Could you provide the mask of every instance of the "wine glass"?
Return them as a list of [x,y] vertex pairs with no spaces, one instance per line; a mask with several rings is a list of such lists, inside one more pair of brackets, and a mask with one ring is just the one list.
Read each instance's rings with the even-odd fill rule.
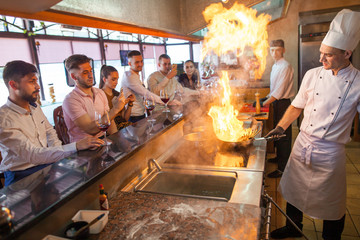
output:
[[198,80],[195,85],[195,89],[197,90],[201,90],[202,88],[202,84],[200,80]]
[[160,91],[160,96],[161,100],[165,103],[165,110],[162,112],[170,112],[170,111],[167,106],[167,104],[169,100],[169,96],[166,90],[164,89]]
[[104,114],[98,113],[100,112],[95,111],[95,122],[98,127],[100,130],[100,131],[104,132],[104,138],[106,149],[106,153],[108,153],[108,144],[106,134],[107,129],[110,127],[111,122],[107,111],[106,110]]
[[147,111],[146,110],[147,118],[149,119],[146,119],[150,122],[157,121],[151,117],[152,115],[152,110],[154,110],[155,106],[155,102],[153,97],[151,96],[145,96],[144,103],[145,107]]

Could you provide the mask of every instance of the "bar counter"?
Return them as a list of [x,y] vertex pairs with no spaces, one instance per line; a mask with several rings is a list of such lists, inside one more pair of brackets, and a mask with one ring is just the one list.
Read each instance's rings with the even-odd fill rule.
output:
[[[154,123],[144,119],[108,137],[112,142],[109,153],[107,155],[104,147],[93,151],[82,151],[47,167],[5,188],[0,191],[0,204],[9,208],[15,214],[13,230],[3,239],[32,239],[40,239],[49,234],[62,236],[65,227],[78,210],[85,209],[99,209],[99,184],[103,184],[110,200],[110,208],[109,221],[103,232],[97,236],[92,236],[91,239],[111,239],[114,233],[118,234],[122,233],[122,229],[135,223],[133,214],[129,214],[130,206],[138,206],[131,210],[137,213],[140,218],[153,211],[163,212],[177,206],[190,206],[196,214],[182,219],[181,214],[174,218],[174,224],[180,228],[178,232],[164,235],[164,239],[173,237],[180,238],[199,239],[199,236],[210,236],[206,239],[217,239],[202,232],[203,228],[209,228],[208,224],[210,211],[218,214],[216,209],[221,209],[221,214],[232,212],[233,215],[223,215],[223,221],[228,217],[234,217],[237,227],[230,224],[227,228],[215,221],[216,226],[210,233],[217,236],[224,231],[232,236],[240,236],[238,230],[245,231],[244,223],[251,222],[251,233],[258,239],[260,232],[260,198],[262,187],[266,142],[262,142],[255,144],[257,150],[255,154],[261,164],[254,174],[260,174],[255,180],[251,179],[256,189],[257,204],[251,205],[237,201],[230,203],[208,200],[160,195],[129,192],[121,192],[135,179],[144,178],[149,158],[160,159],[167,152],[181,141],[187,120],[197,118],[198,111],[183,113],[182,109],[177,108],[168,113],[164,113],[160,110],[153,113]],[[191,225],[191,219],[201,226],[197,233]],[[187,223],[190,231],[183,227]],[[135,235],[139,238],[145,235]],[[205,219],[197,221],[199,217]],[[124,215],[128,218],[119,217]],[[124,234],[129,234],[125,230]]]

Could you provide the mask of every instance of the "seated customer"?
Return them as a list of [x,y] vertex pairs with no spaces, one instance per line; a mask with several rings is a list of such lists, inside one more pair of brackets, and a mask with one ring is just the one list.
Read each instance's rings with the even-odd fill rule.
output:
[[180,75],[178,80],[180,84],[184,87],[191,89],[196,90],[197,85],[199,85],[200,80],[198,71],[195,66],[194,62],[191,60],[187,60],[184,64],[184,71],[186,72]]
[[182,103],[175,98],[175,94],[177,90],[182,94],[183,94],[186,99],[187,95],[198,95],[198,92],[187,88],[185,90],[180,84],[175,77],[177,73],[176,65],[172,66],[170,57],[165,54],[161,54],[158,60],[159,71],[154,72],[149,76],[147,80],[150,91],[160,96],[160,90],[165,90],[169,98],[169,105],[181,105]]
[[49,164],[64,158],[74,153],[78,150],[82,150],[99,146],[105,142],[101,140],[93,137],[82,139],[80,141],[65,145],[61,145],[61,141],[58,138],[56,132],[45,116],[40,107],[35,103],[39,95],[39,91],[40,87],[38,83],[37,70],[34,65],[21,61],[13,61],[6,64],[3,73],[3,79],[9,91],[9,97],[7,103],[0,108],[0,148],[3,159],[0,166],[0,171],[4,173],[5,179],[5,187],[43,168]]
[[93,87],[93,77],[92,68],[90,64],[90,60],[86,55],[75,54],[66,59],[65,66],[72,79],[76,82],[76,88],[66,96],[63,103],[64,120],[67,125],[71,143],[86,136],[95,136],[99,137],[103,134],[98,127],[95,121],[95,112],[99,113],[103,116],[107,110],[111,123],[107,133],[111,134],[117,131],[116,126],[113,120],[120,110],[124,108],[125,104],[125,98],[120,96],[114,98],[113,102],[113,106],[109,111],[108,101],[104,92],[97,88]]
[[[101,69],[99,88],[103,90],[108,100],[108,104],[110,109],[113,107],[112,100],[117,96],[122,95],[123,98],[123,91],[119,92],[115,90],[118,83],[119,75],[117,70],[112,66],[103,65]],[[132,123],[128,121],[131,115],[131,110],[133,106],[133,102],[136,100],[135,95],[131,94],[125,99],[125,104],[127,104],[127,108],[124,107],[115,117],[114,120],[118,130],[130,125]]]

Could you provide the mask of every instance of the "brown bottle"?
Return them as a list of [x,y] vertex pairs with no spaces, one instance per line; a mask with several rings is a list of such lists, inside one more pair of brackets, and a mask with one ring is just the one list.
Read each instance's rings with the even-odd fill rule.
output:
[[105,193],[104,192],[104,188],[102,184],[99,185],[100,192],[99,201],[100,205],[100,209],[103,210],[109,210],[109,205],[107,197]]

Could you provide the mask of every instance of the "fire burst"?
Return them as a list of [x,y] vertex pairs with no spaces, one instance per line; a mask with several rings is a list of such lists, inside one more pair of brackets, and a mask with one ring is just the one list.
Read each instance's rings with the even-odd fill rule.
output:
[[[215,53],[219,56],[235,50],[239,58],[244,52],[245,48],[251,47],[256,61],[255,78],[260,79],[265,69],[267,52],[268,52],[268,37],[266,28],[271,16],[262,14],[257,17],[256,10],[247,8],[243,5],[235,3],[232,8],[228,9],[224,8],[221,3],[209,5],[203,13],[205,20],[209,23],[208,28],[208,32],[205,38],[202,50],[202,55],[203,59],[207,54]],[[224,94],[221,106],[212,106],[209,113],[213,120],[213,128],[218,139],[229,142],[235,142],[247,140],[248,136],[252,134],[252,129],[243,129],[243,122],[237,119],[238,112],[231,104],[231,90],[230,90],[228,73],[223,70],[220,83],[224,90]]]

